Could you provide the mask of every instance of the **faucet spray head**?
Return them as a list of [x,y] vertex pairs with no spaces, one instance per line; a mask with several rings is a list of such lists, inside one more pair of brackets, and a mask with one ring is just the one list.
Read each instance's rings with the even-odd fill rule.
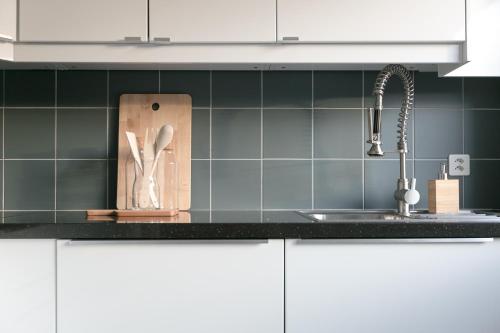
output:
[[381,143],[379,142],[371,142],[372,146],[371,147],[367,153],[370,156],[376,157],[380,157],[384,156],[384,153],[381,148]]
[[375,108],[368,108],[368,128],[369,140],[366,142],[372,145],[367,154],[374,157],[383,157],[384,153],[381,147],[381,143],[382,143],[380,139],[381,135],[381,108],[373,109]]

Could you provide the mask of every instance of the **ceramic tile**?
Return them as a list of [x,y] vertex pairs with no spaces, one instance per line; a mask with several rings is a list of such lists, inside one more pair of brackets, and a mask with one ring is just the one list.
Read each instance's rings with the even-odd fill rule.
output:
[[263,73],[263,104],[265,108],[269,107],[276,108],[286,108],[290,107],[299,108],[310,108],[312,105],[312,75],[310,71],[268,71]]
[[261,176],[260,161],[227,161],[212,161],[212,209],[217,210],[251,210],[260,208],[260,182]]
[[311,158],[312,138],[312,111],[307,109],[265,109],[263,112],[263,151],[264,158]]
[[416,108],[451,108],[457,110],[462,110],[462,78],[439,78],[435,72],[415,72],[415,104]]
[[210,161],[206,160],[196,160],[191,163],[192,167],[191,190],[191,209],[210,209]]
[[55,98],[56,94],[55,85],[55,71],[49,70],[7,70],[5,76],[5,106],[18,107],[50,107],[55,106]]
[[107,184],[107,161],[101,161],[89,160],[85,161],[81,160],[65,160],[57,162],[57,209],[66,210],[83,209],[103,209],[107,208],[107,194],[106,190]]
[[464,134],[465,152],[471,155],[472,158],[500,158],[500,132],[498,129],[498,125],[500,122],[500,110],[465,110]]
[[257,71],[218,71],[212,73],[212,106],[220,108],[233,107],[261,107],[261,73]]
[[210,107],[210,71],[160,71],[160,93],[189,94],[192,99],[192,107]]
[[415,158],[446,158],[450,154],[462,153],[463,148],[462,141],[463,135],[462,118],[463,116],[462,111],[457,109],[417,109],[415,112]]
[[10,160],[5,162],[5,181],[4,185],[5,201],[5,209],[10,210],[50,210],[55,208],[55,185],[54,174],[55,162],[43,160],[29,161]]
[[350,109],[314,109],[314,156],[317,158],[362,158],[364,152],[362,151],[363,147],[362,140],[363,133],[362,130],[363,117],[362,110]]
[[107,71],[83,70],[69,70],[67,71],[57,71],[57,103],[58,107],[107,107]]
[[109,98],[108,105],[112,107],[118,107],[121,94],[155,94],[159,92],[159,71],[129,70],[113,70],[109,72]]
[[464,189],[465,193],[464,208],[485,208],[500,209],[500,203],[498,199],[498,189],[500,186],[500,161],[498,160],[493,161],[475,160],[471,160],[471,175],[463,178],[465,178]]
[[210,109],[192,109],[192,135],[191,152],[192,158],[210,158]]
[[212,137],[212,158],[260,158],[261,126],[261,114],[259,109],[214,109],[212,115],[212,124],[213,128]]
[[107,112],[106,108],[100,109],[79,109],[59,109],[57,113],[57,158],[107,158]]
[[312,174],[311,161],[305,161],[295,160],[293,161],[264,161],[263,166],[263,208],[268,209],[308,209],[312,208],[311,201],[312,192],[311,183]]
[[[365,209],[397,209],[397,203],[393,196],[397,185],[397,180],[399,177],[399,161],[389,160],[367,160],[365,163]],[[410,178],[413,176],[413,164],[411,160],[407,160],[407,177]],[[422,188],[421,182],[417,184],[417,189]]]
[[338,161],[325,160],[317,161],[314,162],[314,191],[315,209],[359,209],[363,208],[363,193],[362,189],[363,175],[362,161]]
[[13,109],[5,108],[5,131],[4,135],[5,145],[5,158],[54,158],[55,154],[55,113],[54,109]]
[[479,78],[469,78],[464,78],[464,108],[491,108],[500,109],[500,94],[498,93],[500,90],[500,78],[487,77]]
[[314,108],[361,108],[362,106],[363,91],[362,82],[362,71],[316,71],[314,74]]

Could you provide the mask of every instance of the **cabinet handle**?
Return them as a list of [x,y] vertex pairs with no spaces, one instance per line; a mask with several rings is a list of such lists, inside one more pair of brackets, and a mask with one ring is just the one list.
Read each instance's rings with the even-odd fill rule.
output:
[[13,42],[14,41],[13,37],[6,35],[0,34],[0,41],[11,42]]
[[270,241],[267,239],[244,239],[240,240],[236,239],[231,239],[227,240],[69,240],[64,243],[65,246],[81,246],[104,245],[178,245],[201,244],[213,245],[228,244],[265,244]]
[[142,38],[141,37],[131,36],[127,36],[121,41],[125,42],[130,43],[142,42]]
[[153,40],[154,43],[168,44],[171,43],[171,38],[169,37],[154,37]]
[[422,244],[445,243],[484,243],[493,242],[494,238],[409,238],[407,239],[404,238],[400,239],[301,239],[297,240],[298,243],[305,244]]
[[297,42],[299,41],[299,37],[295,36],[285,36],[287,37],[282,37],[282,42]]

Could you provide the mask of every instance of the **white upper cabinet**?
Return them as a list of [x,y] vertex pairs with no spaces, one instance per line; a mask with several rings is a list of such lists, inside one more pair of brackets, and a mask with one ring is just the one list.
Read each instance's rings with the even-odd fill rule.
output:
[[147,41],[148,28],[147,23],[147,0],[130,0],[124,1],[116,0],[19,0],[19,24],[20,28],[19,39],[23,42],[116,42],[123,41],[127,38],[131,41]]
[[278,6],[278,40],[297,40],[301,42],[352,42],[356,43],[385,42],[458,42],[465,40],[465,0],[374,0],[277,0]]
[[500,77],[500,71],[500,1],[486,0],[468,0],[467,3],[467,63],[461,66],[453,65],[439,65],[439,74],[447,76],[489,76]]
[[44,333],[56,333],[56,305],[55,301],[56,295],[55,285],[56,267],[55,240],[1,239],[0,244],[0,333],[25,333],[29,332]]
[[276,0],[270,0],[167,0],[150,0],[150,40],[186,43],[254,43],[276,42]]
[[17,24],[16,20],[17,4],[16,0],[0,0],[0,41],[15,41],[16,37],[16,24]]

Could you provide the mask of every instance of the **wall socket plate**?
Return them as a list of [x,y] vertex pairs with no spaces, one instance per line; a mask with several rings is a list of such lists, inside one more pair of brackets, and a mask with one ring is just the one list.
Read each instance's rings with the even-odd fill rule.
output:
[[450,176],[469,176],[470,174],[470,156],[467,154],[450,154],[449,156],[449,160],[448,162],[449,168],[448,172]]

